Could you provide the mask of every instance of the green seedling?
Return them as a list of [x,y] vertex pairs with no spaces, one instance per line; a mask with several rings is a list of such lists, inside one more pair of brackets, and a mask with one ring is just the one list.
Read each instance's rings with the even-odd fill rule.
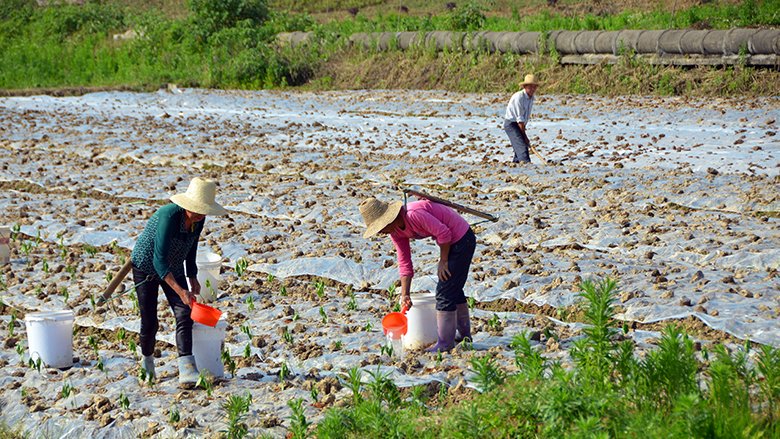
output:
[[303,400],[299,398],[300,399],[289,400],[288,405],[292,411],[290,422],[290,427],[291,439],[304,439],[308,437],[308,429],[311,424],[305,417],[303,405]]
[[39,228],[36,232],[35,245],[36,247],[40,246],[41,241],[42,243],[42,238],[41,231]]
[[98,249],[92,245],[86,244],[83,246],[83,250],[89,257],[94,257],[98,251]]
[[280,382],[284,382],[290,375],[290,370],[286,362],[283,362],[280,368],[279,374],[279,378]]
[[110,283],[113,278],[113,273],[109,272],[106,272],[105,275],[105,281],[108,283]]
[[254,301],[252,296],[251,295],[247,297],[246,302],[249,311],[252,312],[255,310],[255,306]]
[[271,283],[275,280],[275,276],[274,275],[269,273],[267,277],[267,281],[270,283]]
[[207,377],[202,370],[199,375],[198,379],[196,383],[196,386],[201,388],[205,390],[207,394],[207,397],[211,397],[213,390],[213,382]]
[[390,344],[385,344],[380,347],[380,354],[382,355],[386,355],[389,357],[393,357],[394,351],[394,347]]
[[9,321],[8,325],[8,329],[9,337],[13,337],[15,332],[15,327],[16,321],[17,319],[15,314],[12,314]]
[[371,322],[367,322],[364,327],[363,329],[365,332],[369,332],[373,330],[373,325]]
[[346,306],[347,310],[348,310],[352,311],[357,310],[357,302],[354,293],[350,292],[350,298]]
[[391,307],[392,312],[400,312],[401,308],[401,304],[400,303],[396,301],[397,302],[393,302],[393,304],[392,309]]
[[250,340],[251,340],[253,336],[250,326],[246,324],[245,324],[240,327],[241,332],[242,332],[247,335]]
[[168,419],[170,424],[176,424],[180,422],[181,418],[179,410],[177,406],[173,405],[169,408],[168,413]]
[[24,358],[25,348],[21,342],[17,342],[15,348],[16,351],[20,358],[20,360],[23,364]]
[[285,327],[284,329],[283,327],[282,337],[284,341],[288,344],[292,345],[294,340],[293,337],[292,333],[289,331],[287,327]]
[[36,295],[41,295],[43,289],[42,285],[38,285],[35,289]]
[[345,387],[352,391],[354,405],[355,404],[359,403],[362,399],[361,393],[362,389],[362,370],[356,366],[354,366],[348,370],[347,374],[346,379],[341,379]]
[[41,358],[39,357],[34,360],[31,357],[28,362],[30,368],[34,369],[39,373],[41,372],[42,362]]
[[473,380],[481,392],[488,392],[496,388],[503,383],[506,378],[506,374],[496,363],[494,357],[490,355],[487,355],[482,357],[475,357],[470,360],[471,365],[476,375]]
[[231,439],[236,438],[242,438],[246,436],[248,432],[248,426],[243,422],[245,416],[248,412],[252,401],[251,395],[248,391],[245,396],[232,395],[223,403],[222,407],[226,414],[227,420],[227,429],[222,431],[226,437]]
[[64,383],[60,393],[62,399],[66,399],[71,395],[74,390],[74,389],[69,381]]
[[25,256],[29,257],[33,247],[32,243],[29,241],[25,241],[20,245],[20,249]]
[[99,357],[96,366],[96,368],[101,371],[107,374],[107,370],[105,367],[105,365],[102,357]]
[[20,224],[14,224],[12,227],[12,232],[10,236],[11,240],[15,242],[18,237],[20,233],[21,228]]
[[137,359],[137,345],[134,339],[130,339],[128,343],[128,348],[132,353],[135,359]]
[[93,310],[96,308],[96,302],[94,294],[90,294],[90,300],[91,306]]
[[116,335],[117,341],[119,341],[120,342],[125,340],[126,336],[126,332],[124,328],[122,327],[120,327],[117,331]]
[[124,410],[128,410],[130,405],[130,403],[128,397],[122,392],[119,397],[118,402],[119,402],[119,406]]
[[294,312],[291,318],[293,322],[294,322],[300,319],[300,316],[296,309]]
[[467,303],[469,308],[472,309],[474,308],[476,303],[476,299],[473,297],[467,297]]
[[325,324],[329,323],[328,322],[328,317],[323,307],[320,307],[319,309],[319,313],[322,319],[322,323]]
[[443,362],[443,356],[441,351],[437,351],[435,358],[438,367],[439,365],[440,367],[442,360]]
[[314,402],[318,402],[319,400],[319,391],[316,386],[313,386],[310,392],[311,397]]
[[488,326],[493,329],[497,330],[501,328],[501,323],[500,319],[497,314],[494,313],[492,317],[487,321]]
[[397,288],[395,284],[392,284],[387,290],[390,303],[397,303],[396,296],[396,292]]
[[243,258],[239,258],[236,262],[235,265],[235,270],[239,278],[243,277],[244,274],[249,264],[247,260]]
[[325,292],[325,285],[323,281],[318,281],[314,284],[317,296],[321,299],[324,298]]
[[343,342],[340,340],[338,340],[334,342],[334,350],[341,350],[343,346]]
[[138,293],[134,292],[130,294],[129,294],[131,301],[132,301],[134,314],[137,314],[140,308],[139,307],[139,303],[138,299],[137,294]]
[[47,260],[45,259],[43,259],[42,264],[42,269],[44,273],[48,274],[50,270],[50,268]]
[[96,355],[96,356],[99,355],[99,346],[97,340],[93,335],[89,335],[87,339],[88,343],[88,345],[92,348]]
[[122,267],[126,262],[127,260],[125,255],[120,255],[119,258],[119,263]]
[[77,268],[75,265],[67,264],[65,270],[70,276],[72,279],[75,275],[77,270]]
[[226,349],[221,352],[221,358],[223,363],[228,370],[232,376],[235,376],[235,371],[237,366],[235,362],[230,355],[229,351]]
[[244,358],[249,358],[251,355],[251,346],[248,342],[245,346],[243,354]]
[[63,301],[64,301],[66,305],[69,300],[69,292],[66,286],[62,286],[64,287],[61,287],[61,293],[63,297]]
[[473,348],[473,343],[470,339],[466,338],[465,338],[461,341],[460,345],[462,350],[465,351],[471,351],[475,348]]
[[447,385],[444,383],[440,383],[437,397],[439,404],[443,404],[446,399],[448,391]]
[[286,286],[282,285],[280,289],[280,295],[283,296],[287,296],[287,290]]

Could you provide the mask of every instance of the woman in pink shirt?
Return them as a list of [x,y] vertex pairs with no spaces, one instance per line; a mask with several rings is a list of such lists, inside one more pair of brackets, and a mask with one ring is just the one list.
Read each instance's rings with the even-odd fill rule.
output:
[[[455,343],[465,338],[471,339],[470,323],[468,307],[463,289],[467,278],[476,243],[475,236],[468,223],[457,213],[449,207],[426,200],[411,202],[405,206],[400,201],[388,203],[380,201],[375,198],[369,198],[360,203],[360,210],[367,228],[364,237],[368,238],[380,233],[389,234],[396,248],[401,282],[402,306],[411,307],[410,288],[414,271],[411,256],[410,239],[434,238],[440,249],[438,268],[438,282],[436,290],[438,340],[437,344],[427,350],[430,352],[448,351],[454,347]],[[456,328],[459,335],[456,339]]]

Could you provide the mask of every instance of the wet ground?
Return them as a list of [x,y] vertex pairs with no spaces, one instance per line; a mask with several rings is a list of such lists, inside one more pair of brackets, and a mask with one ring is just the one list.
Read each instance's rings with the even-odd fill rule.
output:
[[[534,165],[511,165],[511,149],[499,124],[507,96],[403,91],[365,91],[325,93],[225,92],[175,89],[145,94],[110,92],[62,98],[40,96],[0,98],[0,206],[3,224],[20,226],[13,243],[12,264],[2,270],[3,344],[0,354],[3,421],[35,432],[69,436],[212,435],[225,427],[221,401],[250,390],[254,400],[247,420],[251,433],[284,436],[290,413],[285,401],[304,397],[308,419],[317,420],[326,408],[350,399],[336,379],[353,366],[390,373],[400,386],[443,382],[453,399],[470,392],[469,358],[490,352],[512,371],[511,337],[525,330],[535,331],[548,356],[566,361],[572,340],[579,335],[577,285],[585,279],[609,276],[619,280],[618,317],[631,323],[629,334],[643,350],[652,347],[660,323],[676,321],[688,326],[702,342],[750,340],[780,346],[778,276],[780,261],[778,99],[738,100],[539,96],[529,127],[530,139],[547,164],[533,156]],[[91,304],[123,261],[153,210],[199,174],[219,181],[218,199],[231,211],[230,217],[208,218],[201,245],[224,256],[218,307],[226,313],[229,326],[226,345],[237,368],[211,392],[177,390],[171,314],[161,300],[160,381],[153,388],[139,382],[132,346],[139,324],[132,300],[126,295],[103,307]],[[474,298],[474,348],[442,357],[408,351],[402,360],[383,352],[380,319],[392,306],[387,290],[397,277],[390,240],[364,240],[357,205],[366,196],[400,200],[405,185],[500,216],[500,222],[475,225],[479,241],[466,294]],[[77,313],[74,349],[79,362],[67,371],[28,368],[22,319],[26,312],[67,308]],[[431,241],[414,243],[415,291],[432,291],[438,249]],[[241,257],[250,265],[240,277],[234,266]],[[182,414],[179,423],[168,418],[172,406]],[[64,396],[65,383],[76,389]]]

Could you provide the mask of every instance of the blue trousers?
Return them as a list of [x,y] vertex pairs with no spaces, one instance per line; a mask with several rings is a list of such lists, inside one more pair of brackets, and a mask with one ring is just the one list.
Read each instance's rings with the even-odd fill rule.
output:
[[530,141],[520,128],[517,122],[504,119],[504,129],[508,136],[514,152],[513,163],[521,162],[530,162],[529,149]]
[[[190,316],[191,310],[168,284],[154,276],[150,280],[137,287],[136,292],[138,299],[141,319],[140,332],[140,346],[144,356],[153,355],[156,337],[159,327],[157,312],[158,296],[158,288],[161,286],[175,317],[176,323],[176,343],[179,356],[185,356],[192,355],[192,332],[193,322]],[[148,274],[133,266],[133,281],[137,285],[148,278]],[[186,280],[183,276],[174,280],[183,288],[188,289]]]
[[470,266],[476,246],[476,238],[474,233],[470,227],[466,234],[458,241],[450,246],[448,260],[448,268],[451,275],[446,281],[439,280],[437,284],[436,293],[436,309],[440,311],[455,311],[458,304],[466,303],[466,299],[463,288],[467,279]]

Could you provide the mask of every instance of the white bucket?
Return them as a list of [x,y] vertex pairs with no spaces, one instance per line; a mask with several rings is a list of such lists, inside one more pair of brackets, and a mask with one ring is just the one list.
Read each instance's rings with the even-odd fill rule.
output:
[[412,304],[412,308],[407,311],[406,315],[408,323],[407,333],[403,338],[403,346],[407,349],[420,349],[436,342],[438,338],[437,331],[436,311],[435,306],[436,305],[435,294],[416,294],[411,296]]
[[0,226],[0,265],[4,265],[10,263],[10,228],[6,226]]
[[214,302],[219,295],[220,270],[222,258],[220,255],[210,252],[198,252],[196,259],[196,264],[198,269],[198,273],[197,277],[201,287],[200,295],[206,303]]
[[202,372],[208,372],[216,378],[220,378],[224,376],[224,366],[222,362],[221,357],[227,325],[223,313],[223,318],[220,318],[215,327],[211,327],[195,322],[193,324],[193,343],[192,350],[198,370]]
[[44,365],[54,368],[64,368],[73,366],[73,333],[74,313],[68,309],[63,311],[43,312],[33,313],[25,315],[25,322],[28,341],[29,357],[35,361],[39,358]]

